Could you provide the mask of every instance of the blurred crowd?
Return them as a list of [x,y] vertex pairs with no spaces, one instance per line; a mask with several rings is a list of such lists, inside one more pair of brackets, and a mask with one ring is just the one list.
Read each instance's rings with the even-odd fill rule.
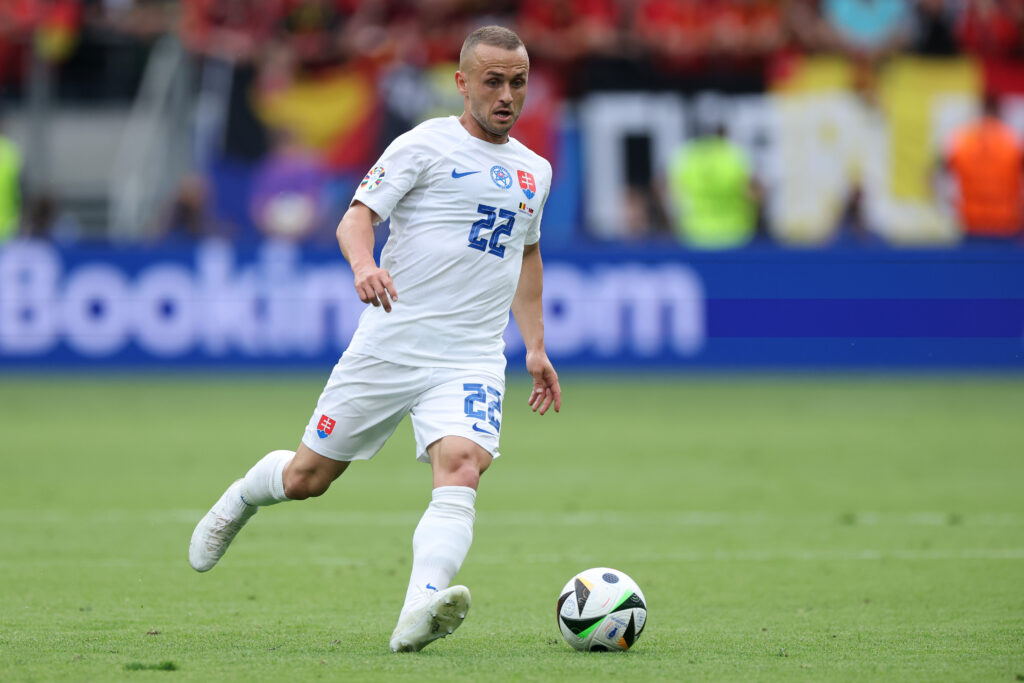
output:
[[[769,58],[784,51],[837,52],[859,59],[877,60],[899,51],[930,55],[973,54],[992,58],[1018,57],[1024,54],[1024,0],[4,0],[0,5],[0,81],[9,85],[22,79],[27,51],[34,41],[50,60],[96,66],[97,54],[75,55],[77,51],[96,52],[104,37],[145,42],[174,31],[194,52],[234,61],[272,62],[276,79],[292,70],[313,71],[351,62],[430,64],[456,60],[463,36],[475,26],[490,22],[513,26],[528,44],[533,63],[559,74],[568,94],[603,85],[642,87],[701,85],[710,73],[729,76],[713,83],[719,89],[755,76]],[[607,68],[590,69],[596,61]]]
[[[130,100],[137,90],[153,44],[164,35],[177,35],[202,75],[196,80],[209,88],[218,69],[230,72],[227,122],[218,149],[228,157],[255,163],[273,153],[290,173],[313,183],[316,169],[302,164],[305,152],[318,147],[329,171],[353,170],[374,157],[389,140],[432,111],[455,111],[462,102],[437,98],[432,67],[443,66],[436,78],[448,78],[465,34],[481,24],[498,23],[517,29],[529,49],[536,82],[531,80],[531,118],[525,115],[517,135],[543,153],[552,151],[545,135],[558,103],[601,90],[760,92],[786,54],[838,53],[869,71],[895,53],[934,56],[973,55],[981,59],[1013,62],[1024,57],[1024,0],[0,0],[0,106],[25,99],[32,62],[43,62],[53,73],[58,100]],[[202,180],[209,164],[199,158],[166,212],[175,231],[190,237],[213,229],[216,221],[201,219],[209,193]],[[350,100],[364,91],[380,98],[379,115],[327,107],[318,118],[310,109],[297,106],[296,84],[312,83],[327,74],[337,91],[307,91],[313,100],[334,92]],[[0,185],[23,161],[0,143]],[[349,121],[343,137],[331,143],[338,131],[323,121],[326,116]],[[754,183],[736,181],[754,199],[758,193]],[[680,164],[673,174],[681,188],[687,175]],[[13,220],[0,198],[0,222]],[[289,216],[313,212],[290,205]],[[254,182],[276,182],[273,173]],[[0,239],[15,228],[0,226]],[[288,90],[289,99],[275,97]]]

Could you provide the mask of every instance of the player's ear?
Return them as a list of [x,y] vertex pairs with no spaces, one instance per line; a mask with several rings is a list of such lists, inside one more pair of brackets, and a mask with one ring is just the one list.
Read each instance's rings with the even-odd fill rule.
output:
[[457,88],[461,95],[468,96],[466,80],[462,72],[463,71],[455,71],[455,80]]

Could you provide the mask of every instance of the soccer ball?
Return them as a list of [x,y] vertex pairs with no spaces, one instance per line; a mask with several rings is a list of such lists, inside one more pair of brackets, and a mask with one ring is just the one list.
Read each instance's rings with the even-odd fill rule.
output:
[[591,568],[576,575],[565,585],[557,600],[557,620],[562,636],[573,648],[583,651],[624,651],[629,649],[639,637],[646,623],[647,612],[645,598],[639,586],[625,573],[609,568]]

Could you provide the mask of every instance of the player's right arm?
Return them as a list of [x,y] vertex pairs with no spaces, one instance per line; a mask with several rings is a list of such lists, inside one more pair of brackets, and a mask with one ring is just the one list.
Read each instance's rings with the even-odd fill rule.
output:
[[343,255],[349,263],[354,275],[354,286],[361,301],[377,306],[382,306],[386,312],[390,312],[392,302],[397,301],[398,295],[393,281],[388,271],[378,266],[373,256],[374,240],[373,224],[381,220],[369,207],[358,201],[354,201],[341,220],[336,232],[339,245]]

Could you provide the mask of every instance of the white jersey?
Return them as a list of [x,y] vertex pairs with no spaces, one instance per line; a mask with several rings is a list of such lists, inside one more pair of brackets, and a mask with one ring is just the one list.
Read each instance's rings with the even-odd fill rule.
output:
[[505,367],[503,334],[520,275],[524,245],[539,241],[542,210],[550,189],[552,173],[550,163],[511,137],[507,144],[493,144],[472,136],[454,116],[429,120],[394,140],[364,179],[353,197],[384,219],[391,217],[391,234],[383,250],[380,264],[392,277],[399,296],[390,313],[370,305],[363,313],[348,350],[404,365],[485,370],[501,376]]

